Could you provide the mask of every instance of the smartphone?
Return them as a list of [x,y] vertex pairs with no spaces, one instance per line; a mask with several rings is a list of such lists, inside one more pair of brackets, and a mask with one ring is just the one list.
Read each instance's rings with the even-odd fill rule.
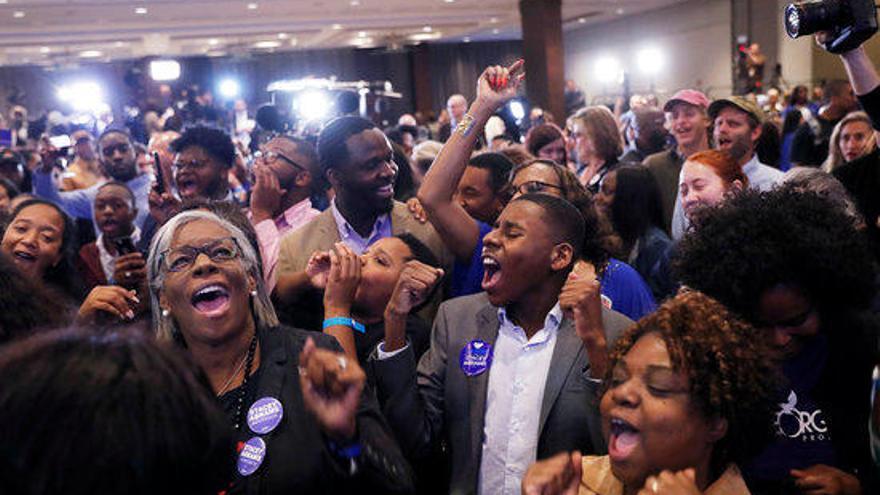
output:
[[49,138],[49,141],[52,146],[60,150],[68,148],[72,145],[69,135],[60,135],[58,136],[53,136]]
[[137,251],[134,242],[130,236],[126,236],[124,237],[120,237],[113,240],[114,247],[116,248],[117,252],[120,256],[132,253]]
[[153,152],[154,166],[156,173],[156,184],[153,189],[160,195],[165,192],[165,187],[163,169],[160,158],[159,152]]

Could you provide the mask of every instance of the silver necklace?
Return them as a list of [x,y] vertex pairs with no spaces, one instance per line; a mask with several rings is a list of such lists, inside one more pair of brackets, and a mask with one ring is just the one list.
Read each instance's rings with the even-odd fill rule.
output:
[[246,359],[249,353],[246,351],[238,365],[226,381],[224,385],[217,394],[218,397],[223,395],[232,382],[235,377],[241,370],[245,363]]

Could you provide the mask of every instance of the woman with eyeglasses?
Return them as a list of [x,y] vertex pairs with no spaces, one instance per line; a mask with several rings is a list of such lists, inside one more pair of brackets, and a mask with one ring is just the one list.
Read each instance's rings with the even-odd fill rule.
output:
[[190,211],[177,215],[160,228],[152,242],[148,262],[154,330],[158,339],[186,348],[205,373],[239,440],[235,477],[226,493],[399,493],[412,491],[411,471],[390,434],[372,395],[365,387],[365,374],[358,364],[345,358],[333,337],[280,327],[262,280],[256,251],[239,228],[209,212]]
[[868,312],[874,292],[875,269],[867,242],[843,207],[819,195],[787,185],[769,192],[744,191],[697,215],[693,230],[680,243],[676,267],[682,284],[712,296],[754,325],[771,347],[770,359],[785,377],[784,385],[777,390],[773,442],[744,468],[749,485],[755,493],[828,493],[837,494],[878,493],[877,472],[871,460],[868,429],[872,369],[877,360],[877,326]]
[[613,232],[607,222],[597,214],[592,196],[581,184],[576,175],[567,168],[551,161],[537,160],[515,169],[511,172],[511,186],[514,192],[513,198],[530,193],[548,194],[566,199],[581,211],[585,221],[586,233],[582,250],[582,260],[574,270],[585,270],[585,264],[591,264],[599,281],[604,303],[609,307],[635,320],[653,311],[656,306],[650,290],[640,275],[629,265],[612,257],[611,253],[619,250],[620,240]]

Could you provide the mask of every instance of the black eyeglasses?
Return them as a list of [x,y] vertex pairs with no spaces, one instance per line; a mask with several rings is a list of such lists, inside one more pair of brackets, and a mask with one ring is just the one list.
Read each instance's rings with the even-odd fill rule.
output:
[[222,263],[235,259],[240,256],[241,251],[235,238],[231,237],[226,237],[214,241],[199,247],[187,245],[167,250],[161,254],[162,260],[167,270],[171,272],[180,272],[191,268],[200,254],[204,254],[210,258],[213,262]]
[[255,160],[259,160],[268,165],[273,164],[280,158],[295,168],[302,171],[306,171],[306,169],[292,160],[280,153],[266,150],[259,150],[254,153]]
[[539,181],[530,181],[519,185],[515,188],[520,194],[539,193],[543,192],[549,189],[556,189],[562,191],[562,187],[555,185]]

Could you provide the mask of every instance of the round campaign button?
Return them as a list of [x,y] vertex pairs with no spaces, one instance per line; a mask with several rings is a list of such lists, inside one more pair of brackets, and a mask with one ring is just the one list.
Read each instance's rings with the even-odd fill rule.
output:
[[269,433],[276,428],[281,421],[283,416],[283,407],[279,400],[272,397],[264,397],[253,403],[249,409],[247,415],[247,422],[250,428],[253,432],[261,435]]
[[492,359],[492,346],[481,340],[473,340],[464,347],[460,354],[460,366],[465,375],[470,376],[476,376],[484,372],[490,367]]
[[238,458],[237,465],[238,472],[243,476],[248,476],[256,472],[265,458],[266,452],[266,445],[263,439],[259,437],[253,437],[244,444]]

